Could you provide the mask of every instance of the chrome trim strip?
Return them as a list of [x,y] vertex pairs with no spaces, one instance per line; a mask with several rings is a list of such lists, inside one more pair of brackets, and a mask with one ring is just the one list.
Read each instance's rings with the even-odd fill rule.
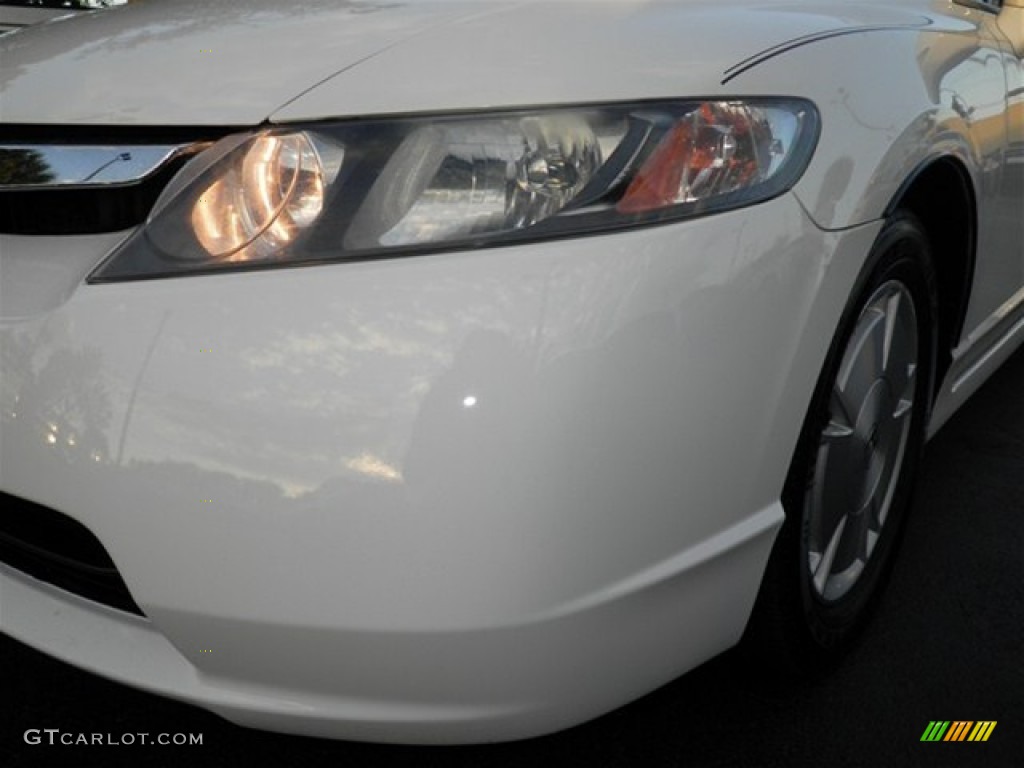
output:
[[1024,313],[1024,287],[1009,299],[978,329],[970,337],[967,343],[953,352],[954,361],[958,361],[974,348],[977,342],[1006,322],[1012,322],[1012,326],[994,342],[970,365],[968,369],[957,377],[950,390],[955,393],[984,367],[992,357],[1024,331],[1024,315],[1014,322],[1011,319],[1019,312]]
[[176,156],[197,151],[206,144],[116,146],[60,144],[5,143],[0,145],[0,190],[42,189],[129,185],[143,180]]

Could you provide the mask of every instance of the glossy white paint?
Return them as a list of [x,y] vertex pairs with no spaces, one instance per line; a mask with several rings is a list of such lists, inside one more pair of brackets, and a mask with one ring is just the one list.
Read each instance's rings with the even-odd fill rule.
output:
[[[776,496],[813,376],[811,367],[778,365],[827,342],[839,294],[877,227],[837,234],[820,233],[789,196],[747,211],[634,233],[526,247],[331,267],[84,287],[59,308],[0,331],[5,350],[32,372],[4,379],[5,413],[0,485],[8,491],[74,514],[101,538],[153,625],[193,667],[201,682],[186,694],[247,724],[360,738],[434,740],[517,737],[591,716],[691,667],[739,638],[781,512]],[[68,645],[4,615],[6,630],[73,661]],[[117,677],[181,696],[168,681],[134,671]],[[227,691],[249,692],[260,704],[222,707]],[[112,672],[114,657],[94,647],[96,668]],[[89,621],[115,621],[116,612],[101,610]]]
[[[169,125],[254,124],[272,115],[281,122],[329,117],[554,103],[587,102],[698,95],[717,85],[727,70],[755,54],[795,39],[836,30],[885,26],[919,28],[929,22],[919,8],[890,8],[881,3],[858,6],[834,0],[794,0],[784,3],[649,2],[645,0],[541,2],[415,0],[411,2],[306,0],[284,4],[188,0],[167,4],[142,3],[29,30],[3,41],[18,66],[4,68],[0,82],[6,122]],[[141,54],[162,85],[155,89],[151,77],[118,77],[116,89],[110,87],[111,73],[130,71]],[[256,34],[268,42],[254,61],[251,41]],[[734,33],[739,16],[750,18],[741,36]],[[588,55],[590,51],[615,49],[615,57]],[[679,25],[686,26],[685,45],[678,35]],[[76,78],[61,77],[73,65]]]
[[929,22],[918,8],[891,8],[882,3],[861,5],[825,0],[774,2],[585,2],[521,3],[497,11],[491,16],[469,18],[436,27],[363,63],[357,71],[342,72],[273,114],[274,121],[306,120],[327,115],[354,115],[446,110],[474,110],[484,107],[685,97],[736,92],[734,88],[721,88],[727,71],[754,55],[796,39],[850,28],[888,26],[917,29]]
[[[740,90],[768,91],[795,69],[809,74],[802,79],[802,92],[822,108],[825,129],[810,168],[794,190],[820,225],[830,230],[880,218],[914,172],[939,156],[957,157],[971,176],[978,204],[977,249],[986,256],[977,261],[964,331],[965,339],[991,318],[1024,281],[1020,213],[1024,206],[1020,166],[1013,168],[1001,162],[1007,143],[1007,105],[1000,70],[1018,65],[995,37],[994,17],[983,11],[960,9],[961,24],[936,24],[921,32],[891,31],[873,33],[871,55],[866,57],[864,41],[856,36],[834,38],[828,43],[829,70],[817,65],[821,51],[807,46],[767,62],[741,77]],[[837,81],[833,72],[858,70],[859,78]]]
[[[731,461],[751,468],[763,463],[763,436],[777,415],[749,396],[746,381],[778,356],[789,357],[821,278],[820,253],[830,247],[788,197],[732,217],[741,231],[728,231],[715,218],[637,233],[511,249],[239,275],[92,286],[78,290],[64,306],[6,332],[10,346],[41,363],[54,355],[95,369],[69,372],[66,384],[92,403],[58,429],[96,436],[55,457],[29,421],[5,425],[4,483],[10,490],[62,509],[73,503],[81,520],[96,531],[128,575],[142,605],[256,616],[294,561],[288,549],[268,558],[276,538],[297,536],[303,518],[313,525],[303,559],[302,600],[282,608],[290,621],[334,620],[377,628],[469,626],[545,614],[601,585],[614,584],[707,538],[773,502],[774,483],[789,457],[774,456],[762,484],[738,484],[717,470]],[[201,588],[223,555],[213,540],[181,560],[197,526],[233,535],[249,592],[222,605],[218,590]],[[731,354],[713,354],[723,322],[748,328]],[[718,405],[679,407],[680,390],[717,393]],[[127,468],[144,482],[125,503],[125,484],[101,473]],[[102,474],[54,485],[46,479],[75,468]],[[139,511],[155,493],[169,511],[154,520]],[[164,556],[133,546],[145,534],[166,545]],[[487,562],[497,577],[484,592],[474,573]],[[338,517],[348,520],[336,536],[312,534]],[[643,527],[622,517],[631,506],[647,510]],[[779,243],[766,259],[761,242],[765,236]],[[98,464],[79,460],[95,451],[104,457]],[[34,388],[20,381],[23,403]],[[779,391],[791,382],[764,383]]]
[[[251,3],[240,0],[186,0],[182,2],[145,2],[74,17],[67,16],[5,36],[0,43],[4,66],[0,74],[0,99],[5,123],[177,125],[252,125],[320,82],[434,26],[460,17],[482,13],[480,5],[470,2],[409,2],[310,0],[282,3]],[[264,41],[253,49],[255,36]]]
[[[125,682],[198,703],[248,725],[350,738],[440,742],[514,738],[567,726],[636,697],[731,645],[742,633],[782,511],[779,496],[817,372],[887,206],[910,171],[940,152],[960,158],[974,180],[985,230],[962,367],[992,351],[970,382],[979,382],[1021,339],[1023,249],[1004,219],[1020,199],[991,135],[979,123],[998,112],[984,82],[992,67],[1014,64],[985,15],[939,3],[817,2],[685,3],[511,4],[264,3],[241,18],[236,3],[148,3],[4,38],[0,114],[5,122],[141,125],[253,123],[384,113],[707,95],[789,94],[812,98],[821,110],[823,131],[815,159],[794,191],[755,207],[672,225],[557,242],[350,264],[100,285],[80,281],[127,234],[58,238],[0,237],[0,344],[6,369],[0,383],[0,489],[64,511],[92,529],[108,550],[149,621],[106,610],[0,568],[0,627],[38,648]],[[782,42],[838,31],[845,33],[768,57],[722,84],[728,70]],[[937,419],[961,402],[947,383]],[[80,65],[80,89],[57,69]],[[252,45],[271,29],[276,49]]]

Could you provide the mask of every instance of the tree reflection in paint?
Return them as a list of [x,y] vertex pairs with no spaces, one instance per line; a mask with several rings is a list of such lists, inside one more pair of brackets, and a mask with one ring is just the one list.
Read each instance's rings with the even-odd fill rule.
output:
[[43,184],[54,180],[55,176],[41,153],[33,149],[22,149],[0,148],[0,185],[11,184]]

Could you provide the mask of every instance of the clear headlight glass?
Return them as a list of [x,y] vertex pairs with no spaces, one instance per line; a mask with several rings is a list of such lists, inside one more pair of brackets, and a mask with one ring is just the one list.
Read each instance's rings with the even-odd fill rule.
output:
[[439,249],[479,247],[654,224],[752,204],[778,195],[796,182],[809,160],[818,132],[817,112],[807,101],[792,99],[649,103],[480,115],[347,121],[229,136],[193,160],[167,188],[145,224],[89,278],[93,281],[129,279],[272,265],[393,256]]
[[206,254],[226,261],[246,261],[268,257],[292,241],[298,233],[313,223],[322,211],[324,195],[324,172],[317,154],[309,138],[301,134],[260,136],[239,153],[193,204],[190,222],[196,237]]
[[358,212],[344,242],[351,249],[422,244],[529,227],[558,212],[582,190],[602,163],[602,152],[595,130],[612,128],[620,139],[625,125],[603,126],[580,115],[559,114],[511,119],[421,126],[407,136],[385,165]]

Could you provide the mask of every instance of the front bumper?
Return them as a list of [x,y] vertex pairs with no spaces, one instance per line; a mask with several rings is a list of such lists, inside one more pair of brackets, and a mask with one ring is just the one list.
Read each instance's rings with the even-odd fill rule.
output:
[[[242,724],[284,731],[381,741],[440,742],[510,739],[566,727],[637,697],[735,643],[743,630],[782,513],[779,495],[808,398],[838,316],[878,225],[835,233],[818,231],[791,194],[752,208],[683,223],[611,235],[483,251],[305,268],[103,285],[80,284],[81,265],[98,263],[110,241],[51,242],[51,260],[68,262],[72,290],[30,290],[2,318],[0,489],[61,511],[86,525],[106,547],[146,620],[90,603],[3,567],[0,577],[0,628],[34,647],[121,681],[199,704]],[[5,238],[0,253],[12,260],[27,238]]]

